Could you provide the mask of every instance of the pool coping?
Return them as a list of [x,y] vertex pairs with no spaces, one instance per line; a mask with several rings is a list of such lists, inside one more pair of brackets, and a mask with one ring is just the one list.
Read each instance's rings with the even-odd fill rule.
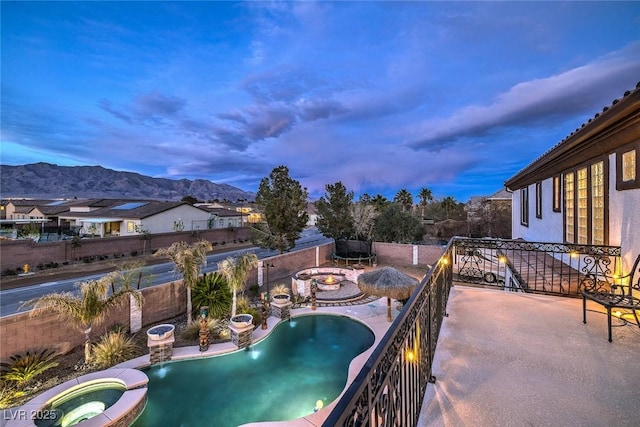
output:
[[[303,427],[320,426],[326,419],[339,400],[346,391],[357,375],[392,323],[386,320],[386,298],[382,297],[367,304],[336,306],[321,306],[314,310],[309,307],[296,308],[291,310],[291,316],[332,314],[349,317],[364,324],[371,329],[375,337],[374,343],[366,350],[351,361],[345,386],[342,391],[333,401],[323,408],[316,412],[295,420],[258,422],[243,424],[242,427],[268,427],[272,426],[289,427]],[[201,352],[197,346],[174,347],[171,361],[164,363],[170,363],[181,360],[205,358],[244,350],[229,342],[210,345],[207,351]],[[267,337],[282,320],[271,316],[267,320],[267,330],[256,327],[253,332],[252,343],[256,343]],[[150,366],[150,355],[148,354],[117,365],[110,369],[119,368],[142,369]]]

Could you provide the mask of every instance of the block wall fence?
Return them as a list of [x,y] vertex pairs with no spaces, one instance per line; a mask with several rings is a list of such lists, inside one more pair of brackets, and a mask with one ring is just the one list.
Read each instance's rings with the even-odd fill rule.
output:
[[[84,344],[84,335],[81,330],[49,313],[31,317],[28,311],[0,318],[0,361],[7,361],[10,356],[28,351],[50,349],[65,353]],[[139,333],[145,333],[146,327],[181,315],[186,311],[186,290],[182,280],[141,289],[144,299],[142,310],[142,329]],[[280,282],[290,284],[290,276],[299,270],[325,264],[332,261],[333,243],[322,245],[265,259],[262,262],[273,264],[269,269],[269,281],[272,285]],[[425,246],[383,243],[373,243],[379,262],[387,264],[434,264],[442,254],[443,246]],[[116,324],[129,328],[129,306],[128,302],[110,313],[106,320],[98,326],[93,328],[92,337],[93,341]],[[247,287],[258,283],[258,269],[253,269],[247,281]]]
[[245,227],[230,229],[219,229],[152,234],[150,240],[144,241],[138,236],[129,236],[81,239],[79,248],[73,248],[70,240],[37,243],[30,239],[20,240],[0,240],[0,267],[1,271],[22,267],[25,263],[30,265],[33,270],[40,264],[55,263],[61,264],[66,262],[70,263],[88,257],[104,256],[110,258],[117,256],[131,257],[132,253],[143,254],[143,252],[150,253],[155,250],[166,247],[177,241],[184,241],[191,243],[201,239],[210,240],[218,249],[226,244],[241,240],[245,241],[251,239],[251,230]]

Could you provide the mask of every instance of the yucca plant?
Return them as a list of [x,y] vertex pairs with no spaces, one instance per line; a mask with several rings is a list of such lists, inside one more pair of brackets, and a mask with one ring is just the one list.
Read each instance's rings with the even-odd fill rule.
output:
[[[181,333],[181,337],[187,340],[197,340],[199,337],[199,333],[201,326],[199,322],[193,322],[192,324],[187,326]],[[219,319],[209,317],[207,326],[211,337],[219,337],[221,331],[225,326],[224,322]]]
[[56,355],[54,351],[44,349],[39,352],[30,353],[28,350],[24,355],[19,354],[10,357],[10,362],[4,362],[0,364],[2,371],[2,379],[5,381],[10,381],[14,382],[18,385],[22,385],[30,381],[45,371],[60,364],[54,360]]
[[93,346],[93,362],[97,367],[102,369],[107,368],[130,359],[136,355],[138,348],[132,337],[127,336],[125,332],[116,330],[108,332],[102,336],[101,341]]
[[228,285],[227,280],[222,274],[215,272],[207,273],[200,277],[192,289],[191,297],[192,299],[192,316],[197,318],[200,306],[208,306],[209,314],[210,318],[227,318],[230,312],[232,300],[232,295]]

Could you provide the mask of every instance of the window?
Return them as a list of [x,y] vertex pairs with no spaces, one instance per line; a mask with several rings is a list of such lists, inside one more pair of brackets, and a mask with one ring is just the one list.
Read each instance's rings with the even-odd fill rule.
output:
[[591,242],[595,245],[604,245],[605,239],[605,220],[604,215],[605,209],[604,186],[604,179],[603,162],[599,162],[591,165]]
[[640,161],[639,157],[640,149],[640,141],[637,141],[622,148],[616,152],[616,190],[623,190],[640,188]]
[[606,244],[606,211],[605,206],[606,200],[606,185],[605,181],[606,175],[606,166],[605,161],[599,161],[590,165],[581,167],[574,171],[565,173],[564,180],[564,195],[565,213],[564,217],[565,231],[565,241],[569,243],[601,245]]
[[135,228],[134,223],[133,221],[127,221],[127,232],[129,233],[133,233],[135,232]]
[[538,181],[535,185],[536,197],[536,218],[542,218],[542,184]]
[[564,187],[565,191],[565,240],[571,243],[575,243],[575,235],[574,231],[575,227],[574,193],[574,185],[575,173],[567,173],[565,176],[565,183]]
[[561,188],[561,176],[553,176],[553,201],[552,206],[554,212],[561,212],[561,199],[562,195]]
[[529,202],[528,187],[526,187],[521,189],[520,194],[520,219],[521,225],[528,226],[529,218]]

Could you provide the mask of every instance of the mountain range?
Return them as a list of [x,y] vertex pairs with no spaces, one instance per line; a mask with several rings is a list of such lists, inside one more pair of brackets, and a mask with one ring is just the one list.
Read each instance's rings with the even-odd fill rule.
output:
[[191,180],[185,179],[174,180],[163,178],[154,178],[136,173],[117,171],[98,166],[62,166],[42,162],[24,165],[0,165],[0,197],[5,198],[17,197],[34,198],[107,198],[173,200],[180,200],[186,196],[191,196],[201,201],[220,200],[234,201],[243,199],[251,201],[255,199],[255,193],[245,191],[227,184],[217,184],[211,181],[202,179]]

